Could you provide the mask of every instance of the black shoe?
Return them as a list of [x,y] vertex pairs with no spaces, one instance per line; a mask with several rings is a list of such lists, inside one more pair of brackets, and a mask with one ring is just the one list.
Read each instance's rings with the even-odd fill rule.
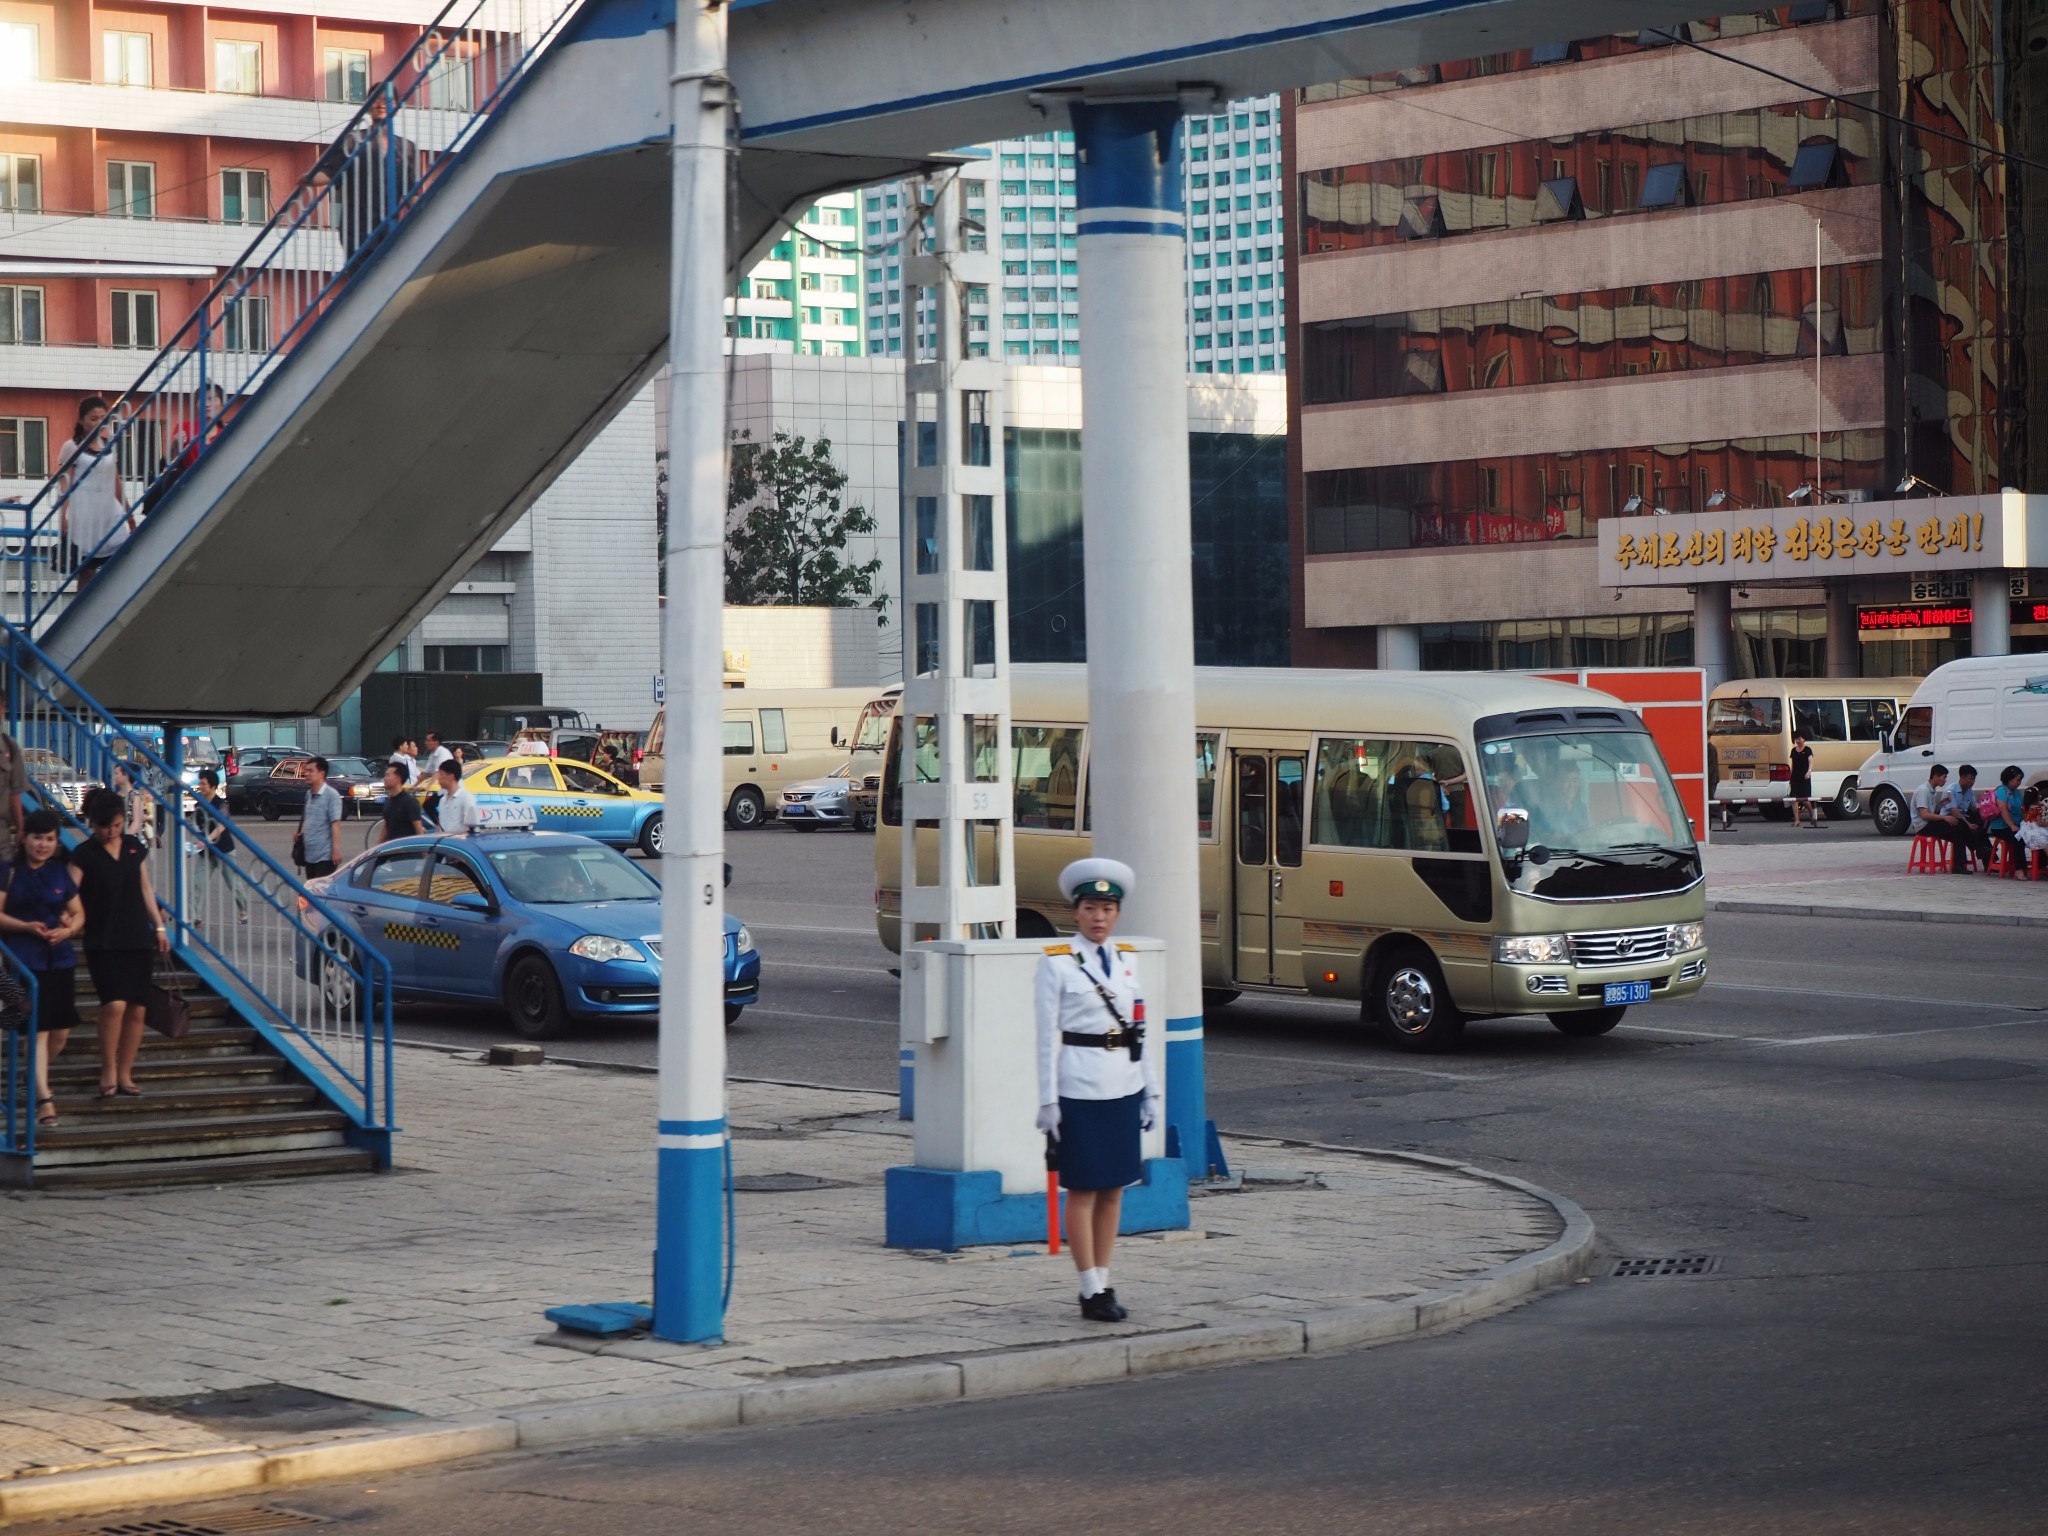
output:
[[1114,1322],[1121,1320],[1124,1314],[1116,1305],[1111,1294],[1106,1291],[1080,1298],[1080,1309],[1084,1318],[1091,1321]]
[[1128,1311],[1117,1301],[1115,1292],[1113,1288],[1105,1288],[1099,1295],[1099,1299],[1107,1302],[1112,1313],[1114,1321],[1122,1321],[1128,1319]]

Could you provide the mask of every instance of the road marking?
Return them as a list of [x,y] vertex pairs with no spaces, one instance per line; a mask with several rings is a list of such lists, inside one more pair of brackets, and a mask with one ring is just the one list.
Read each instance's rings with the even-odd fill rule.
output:
[[759,1005],[746,1005],[743,1017],[757,1014],[772,1017],[826,1021],[838,1023],[896,1027],[899,1021],[895,1019],[877,1019],[770,1008],[766,1008]]
[[[1737,990],[1781,994],[1813,996],[1856,1001],[1871,1001],[1897,1004],[1993,1010],[2007,1012],[2027,1010],[2031,1005],[1958,1000],[1836,991],[1822,988],[1777,986],[1766,984],[1729,982],[1710,977],[1705,991]],[[2040,1010],[2048,1013],[2048,1006]]]
[[1783,1046],[1799,1046],[1850,1041],[1868,1041],[1934,1035],[1940,1035],[2043,1024],[2048,1021],[2037,1016],[2014,1019],[1920,1029],[1797,1037],[1774,1040],[1768,1043]]
[[853,979],[879,979],[894,984],[895,979],[886,967],[870,972],[851,965],[833,965],[814,963],[796,962],[775,958],[771,961],[764,958],[764,964],[771,964],[776,971],[792,970],[826,972]]
[[762,923],[747,921],[750,930],[768,932],[811,933],[831,933],[853,935],[864,935],[871,938],[877,937],[873,926],[851,927]]
[[1286,1063],[1292,1065],[1325,1067],[1352,1072],[1384,1072],[1455,1081],[1491,1081],[1504,1074],[1476,1073],[1457,1073],[1380,1064],[1368,1058],[1350,1061],[1249,1051],[1217,1049],[1212,1045],[1207,1048],[1206,1055]]

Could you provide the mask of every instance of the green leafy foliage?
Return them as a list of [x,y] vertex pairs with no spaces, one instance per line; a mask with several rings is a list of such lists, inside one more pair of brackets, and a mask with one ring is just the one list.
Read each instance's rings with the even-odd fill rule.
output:
[[886,608],[887,596],[874,590],[883,563],[879,557],[854,565],[845,557],[849,539],[876,531],[876,519],[862,506],[841,503],[848,477],[833,461],[831,441],[776,431],[767,443],[756,442],[749,431],[740,431],[732,444],[725,558],[725,600],[732,605],[771,605]]

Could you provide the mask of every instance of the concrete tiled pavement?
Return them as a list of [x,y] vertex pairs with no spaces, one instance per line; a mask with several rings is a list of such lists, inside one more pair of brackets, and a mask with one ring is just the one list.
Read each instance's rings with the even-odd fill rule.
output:
[[1911,839],[1876,836],[1867,819],[1829,824],[1825,830],[1797,832],[1797,841],[1744,844],[1710,841],[1705,852],[1710,910],[1850,917],[1916,918],[1942,922],[1984,921],[1995,925],[2048,926],[2048,882],[1992,878],[1985,875],[1905,874]]
[[[911,1256],[882,1247],[882,1170],[911,1156],[892,1097],[742,1082],[730,1089],[737,1172],[812,1174],[826,1188],[738,1196],[738,1271],[726,1345],[704,1350],[631,1342],[593,1352],[543,1345],[543,1307],[567,1301],[646,1298],[652,1242],[654,1079],[564,1067],[492,1068],[474,1059],[410,1050],[401,1056],[399,1167],[388,1175],[103,1195],[1,1195],[0,1480],[299,1439],[201,1425],[133,1403],[280,1382],[434,1419],[472,1418],[523,1407],[732,1385],[922,1357],[998,1351],[1102,1336],[1077,1316],[1071,1264],[1038,1248]],[[1248,1175],[1242,1190],[1198,1198],[1194,1233],[1125,1240],[1114,1273],[1135,1334],[1271,1318],[1415,1295],[1478,1275],[1554,1241],[1562,1223],[1550,1203],[1493,1182],[1409,1161],[1233,1139],[1229,1151]]]

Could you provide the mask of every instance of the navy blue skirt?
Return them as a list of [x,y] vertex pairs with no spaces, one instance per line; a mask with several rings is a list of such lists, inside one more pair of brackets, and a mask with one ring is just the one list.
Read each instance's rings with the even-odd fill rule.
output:
[[1058,1172],[1061,1185],[1069,1190],[1090,1191],[1119,1189],[1139,1181],[1142,1173],[1140,1134],[1141,1092],[1109,1100],[1059,1098],[1061,1122],[1057,1146]]

